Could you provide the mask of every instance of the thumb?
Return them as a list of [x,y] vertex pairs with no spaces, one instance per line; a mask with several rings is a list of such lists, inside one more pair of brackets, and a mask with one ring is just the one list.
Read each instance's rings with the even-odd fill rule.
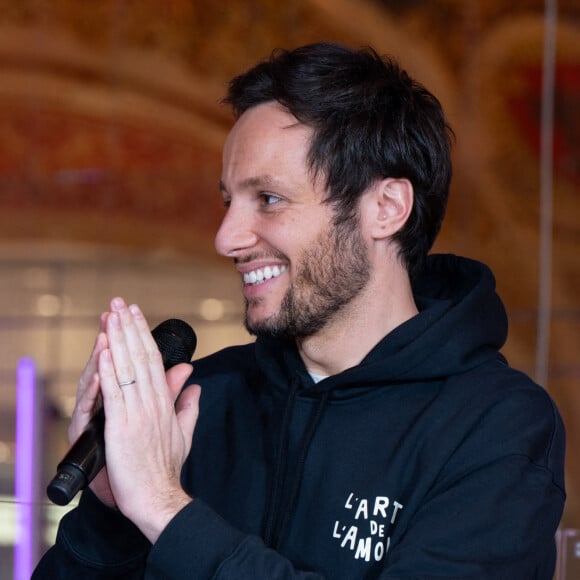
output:
[[167,383],[174,403],[178,397],[181,390],[186,381],[192,373],[192,365],[188,363],[181,363],[174,366],[166,372],[166,377]]
[[178,421],[186,442],[191,443],[195,427],[199,414],[199,401],[201,393],[201,386],[193,383],[183,390],[177,402],[176,409],[176,413]]

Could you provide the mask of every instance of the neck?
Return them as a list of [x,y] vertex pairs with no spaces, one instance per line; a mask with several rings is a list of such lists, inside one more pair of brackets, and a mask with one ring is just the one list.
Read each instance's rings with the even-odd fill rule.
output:
[[335,317],[322,329],[314,335],[297,341],[298,349],[308,371],[316,374],[333,375],[359,364],[376,344],[397,327],[417,314],[418,310],[413,297],[410,283],[406,273],[396,279],[372,281],[353,301],[337,312]]

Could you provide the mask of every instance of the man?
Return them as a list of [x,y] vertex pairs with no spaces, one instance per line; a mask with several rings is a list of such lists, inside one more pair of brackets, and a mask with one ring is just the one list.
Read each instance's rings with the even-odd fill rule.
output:
[[426,256],[438,232],[446,206],[450,177],[450,131],[437,100],[390,60],[382,60],[372,50],[356,51],[330,44],[317,44],[290,51],[282,51],[232,81],[227,99],[238,118],[225,144],[221,191],[227,210],[215,242],[219,253],[232,259],[243,281],[247,328],[258,336],[255,344],[230,348],[198,362],[174,409],[173,403],[191,369],[179,364],[166,374],[140,309],[114,298],[81,381],[70,436],[74,441],[87,421],[98,393],[102,392],[106,415],[107,466],[84,493],[78,508],[63,518],[56,543],[37,568],[35,578],[356,579],[433,578],[552,579],[555,559],[554,535],[564,506],[564,428],[548,393],[511,367],[499,353],[507,332],[506,316],[490,272],[483,264],[453,256]]

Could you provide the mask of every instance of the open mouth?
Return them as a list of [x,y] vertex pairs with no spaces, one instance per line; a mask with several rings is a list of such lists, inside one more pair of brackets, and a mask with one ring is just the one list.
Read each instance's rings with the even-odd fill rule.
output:
[[274,266],[272,267],[268,266],[264,268],[257,269],[244,274],[243,279],[244,283],[250,285],[258,285],[263,283],[268,280],[278,277],[286,270],[286,266],[283,265],[279,266]]

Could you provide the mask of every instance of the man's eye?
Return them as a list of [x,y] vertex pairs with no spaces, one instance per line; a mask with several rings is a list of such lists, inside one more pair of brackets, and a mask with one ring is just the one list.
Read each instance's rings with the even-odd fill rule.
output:
[[271,205],[276,203],[281,200],[280,199],[279,197],[273,194],[269,193],[262,193],[261,195],[261,199],[262,199],[264,204],[267,205]]

